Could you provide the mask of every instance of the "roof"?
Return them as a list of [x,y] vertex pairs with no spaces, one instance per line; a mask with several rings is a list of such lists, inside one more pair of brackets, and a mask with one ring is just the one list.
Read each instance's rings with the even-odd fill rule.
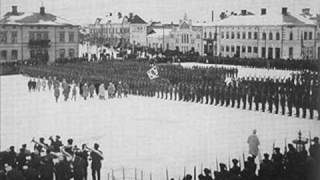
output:
[[315,25],[313,21],[306,17],[301,15],[294,15],[290,13],[289,12],[286,16],[280,13],[269,13],[271,14],[261,15],[257,15],[237,16],[230,16],[222,20],[220,20],[216,22],[210,23],[212,24],[220,26],[252,26],[264,26],[283,25],[295,25],[299,26],[304,25]]
[[147,24],[141,17],[137,15],[133,15],[133,16],[128,18],[128,22],[130,22],[132,24]]
[[17,25],[43,25],[62,26],[75,26],[74,24],[67,20],[54,15],[49,13],[46,13],[43,15],[39,13],[28,13],[20,12],[16,14],[12,14],[11,12],[7,12],[0,20],[0,24]]
[[171,31],[172,31],[172,29],[160,28],[153,28],[153,32],[147,36],[149,37],[153,37],[155,38],[160,37],[162,38],[164,36],[169,36]]

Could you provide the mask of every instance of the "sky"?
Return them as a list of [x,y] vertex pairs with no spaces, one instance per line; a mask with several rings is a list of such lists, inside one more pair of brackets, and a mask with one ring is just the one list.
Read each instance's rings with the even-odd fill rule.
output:
[[69,20],[77,24],[81,25],[93,23],[97,17],[104,17],[109,12],[127,14],[130,12],[140,15],[145,21],[160,21],[164,23],[177,22],[186,14],[194,21],[211,21],[211,12],[214,11],[215,19],[218,19],[219,13],[226,10],[231,11],[239,11],[242,9],[246,9],[252,12],[256,13],[260,11],[260,8],[267,8],[269,12],[280,12],[282,7],[288,7],[288,12],[300,12],[302,8],[311,8],[311,12],[320,14],[320,0],[0,0],[1,4],[0,5],[1,15],[11,10],[11,5],[18,5],[18,11],[29,12],[38,12],[42,3],[46,7],[46,11]]

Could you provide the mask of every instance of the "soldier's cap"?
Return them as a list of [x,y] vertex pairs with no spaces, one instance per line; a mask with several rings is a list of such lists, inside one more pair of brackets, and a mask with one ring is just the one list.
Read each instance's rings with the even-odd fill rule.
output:
[[220,168],[224,169],[222,168],[226,168],[226,164],[222,163],[219,164]]
[[239,162],[237,159],[232,159],[232,161],[235,165],[236,164]]
[[25,144],[23,144],[22,147],[25,148],[28,146]]
[[62,138],[58,135],[56,135],[56,138],[58,139]]
[[264,156],[266,159],[269,158],[269,154],[265,153]]
[[40,141],[44,141],[45,139],[42,137],[39,138]]
[[317,142],[319,141],[319,137],[314,137],[312,141]]
[[94,146],[95,148],[99,148],[99,144],[95,143]]
[[211,170],[207,168],[205,168],[204,171],[204,173],[211,173]]

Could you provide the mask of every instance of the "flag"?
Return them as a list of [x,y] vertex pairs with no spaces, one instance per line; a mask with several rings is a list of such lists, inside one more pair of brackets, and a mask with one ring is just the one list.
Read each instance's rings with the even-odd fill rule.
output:
[[147,74],[148,76],[151,80],[155,79],[159,77],[157,68],[158,67],[154,66],[152,68],[147,71]]

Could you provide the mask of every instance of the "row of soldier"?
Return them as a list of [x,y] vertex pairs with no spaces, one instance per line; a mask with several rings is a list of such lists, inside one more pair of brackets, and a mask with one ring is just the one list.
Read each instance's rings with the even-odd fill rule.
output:
[[[273,152],[271,156],[267,153],[263,154],[263,160],[257,164],[254,156],[248,156],[246,160],[243,155],[243,161],[244,167],[241,167],[241,162],[240,158],[233,158],[231,164],[230,159],[228,163],[218,163],[218,160],[216,160],[216,166],[215,170],[212,176],[212,171],[206,167],[203,172],[204,173],[199,174],[197,178],[193,179],[204,180],[272,180],[318,180],[320,177],[320,146],[318,137],[314,137],[311,141],[313,141],[309,148],[308,152],[305,147],[301,149],[295,148],[293,144],[288,144],[288,147],[285,147],[283,154],[279,147],[274,147]],[[182,180],[192,180],[192,174],[187,174]]]
[[34,144],[34,151],[32,152],[28,149],[26,144],[22,145],[18,152],[15,151],[15,147],[11,146],[9,150],[0,152],[0,180],[69,180],[73,178],[75,180],[87,180],[89,161],[91,161],[92,180],[100,180],[101,161],[103,160],[103,153],[99,148],[99,144],[95,143],[92,149],[85,144],[82,145],[82,150],[73,144],[73,139],[68,139],[66,145],[63,145],[59,135],[55,139],[50,137],[51,144],[49,145],[45,143],[45,139],[41,138],[37,142],[34,138],[32,141]]

